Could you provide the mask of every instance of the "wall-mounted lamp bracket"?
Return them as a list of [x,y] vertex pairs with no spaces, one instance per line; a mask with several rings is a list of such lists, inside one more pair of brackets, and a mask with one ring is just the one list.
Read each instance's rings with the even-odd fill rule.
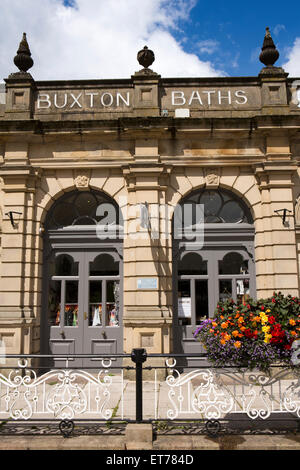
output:
[[15,222],[13,215],[15,214],[19,215],[23,215],[21,214],[23,213],[14,211],[10,211],[6,214],[4,214],[9,216],[12,227],[14,228],[16,227]]
[[286,222],[287,213],[291,213],[292,211],[285,208],[283,209],[275,210],[274,212],[278,214],[282,219],[282,222],[284,226]]

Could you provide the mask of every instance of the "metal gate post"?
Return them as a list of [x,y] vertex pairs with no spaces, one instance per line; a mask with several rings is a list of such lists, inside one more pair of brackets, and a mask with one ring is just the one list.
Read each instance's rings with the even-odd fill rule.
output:
[[132,350],[131,357],[132,361],[136,364],[136,422],[142,422],[143,418],[143,393],[142,372],[142,364],[146,361],[147,357],[147,353],[145,349],[141,348],[136,348]]

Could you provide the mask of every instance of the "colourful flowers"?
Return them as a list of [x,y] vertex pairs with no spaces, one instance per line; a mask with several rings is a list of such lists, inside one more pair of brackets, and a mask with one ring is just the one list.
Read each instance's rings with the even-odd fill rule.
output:
[[300,338],[300,303],[298,298],[274,293],[271,298],[256,301],[248,298],[246,302],[237,304],[231,299],[218,303],[214,318],[206,322],[202,327],[198,327],[194,335],[205,347],[209,359],[218,366],[227,365],[246,366],[250,368],[258,368],[266,371],[270,365],[277,361],[290,363],[292,354],[291,347],[294,340]]

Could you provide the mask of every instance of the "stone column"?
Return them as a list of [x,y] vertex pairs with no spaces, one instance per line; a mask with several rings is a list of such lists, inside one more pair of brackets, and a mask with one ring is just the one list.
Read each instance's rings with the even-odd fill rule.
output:
[[[164,207],[169,171],[164,165],[152,163],[145,165],[141,163],[135,163],[123,169],[129,195],[127,219],[126,236],[124,242],[124,350],[128,353],[134,348],[142,347],[146,349],[148,353],[169,353],[171,345],[172,305],[172,257],[171,234],[166,234]],[[149,215],[149,227],[141,227],[140,210],[142,204]],[[136,160],[140,158],[141,140],[136,141]],[[154,159],[157,152],[157,146],[153,146],[152,158]],[[159,360],[154,363],[161,365],[165,360]]]
[[37,298],[41,291],[41,280],[39,276],[40,261],[38,256],[41,249],[37,223],[34,216],[35,208],[34,194],[38,172],[27,165],[17,167],[8,165],[7,167],[3,167],[0,173],[3,180],[3,214],[1,255],[2,275],[0,279],[0,333],[5,342],[7,353],[26,354],[34,352],[33,347],[34,334],[39,330],[34,331],[37,314]]
[[[261,192],[262,208],[262,218],[256,222],[256,264],[257,286],[257,297],[267,297],[272,295],[273,291],[280,291],[285,294],[298,295],[299,287],[296,238],[294,222],[293,183],[293,175],[297,168],[292,162],[282,161],[270,161],[256,166],[256,175],[258,179]],[[283,219],[284,209],[287,209],[285,223]]]

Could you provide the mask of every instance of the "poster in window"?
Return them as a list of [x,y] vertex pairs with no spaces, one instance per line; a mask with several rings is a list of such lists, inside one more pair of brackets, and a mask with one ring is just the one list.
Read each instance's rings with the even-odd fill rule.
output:
[[191,318],[191,298],[186,297],[184,298],[179,298],[178,301],[178,317],[181,318]]

